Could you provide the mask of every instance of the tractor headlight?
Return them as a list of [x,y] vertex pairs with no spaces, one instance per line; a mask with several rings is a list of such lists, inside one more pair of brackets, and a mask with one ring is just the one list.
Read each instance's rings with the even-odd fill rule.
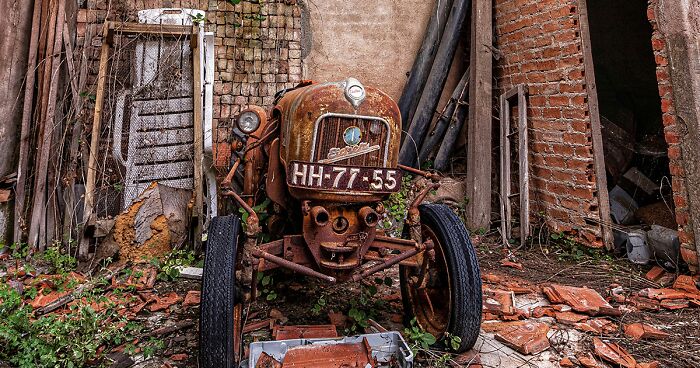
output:
[[246,134],[250,134],[256,131],[260,126],[261,118],[256,111],[251,110],[247,110],[242,112],[237,119],[237,123],[238,127],[242,132]]

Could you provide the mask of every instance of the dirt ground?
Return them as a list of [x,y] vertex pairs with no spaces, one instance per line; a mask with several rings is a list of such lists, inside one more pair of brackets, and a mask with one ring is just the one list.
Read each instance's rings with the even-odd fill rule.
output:
[[[537,354],[522,354],[501,343],[494,336],[494,331],[483,331],[474,353],[444,357],[444,353],[420,350],[415,362],[417,367],[468,366],[469,362],[478,362],[485,367],[559,367],[563,358],[574,358],[593,352],[593,338],[599,337],[619,345],[640,363],[658,362],[661,367],[700,367],[700,308],[687,307],[652,311],[628,307],[630,298],[644,288],[659,288],[660,284],[646,279],[645,275],[651,266],[636,266],[624,259],[615,259],[601,252],[577,251],[550,244],[537,245],[521,250],[506,250],[491,237],[474,236],[474,244],[479,255],[482,274],[489,280],[498,279],[515,282],[524,289],[516,293],[515,305],[520,311],[548,304],[539,287],[553,283],[594,289],[622,312],[619,316],[604,316],[615,324],[615,332],[604,334],[582,332],[552,318],[539,318],[550,325],[549,348]],[[321,282],[280,272],[273,274],[262,300],[272,293],[276,295],[271,301],[257,301],[248,312],[247,326],[273,317],[279,324],[298,325],[336,324],[339,335],[362,333],[364,324],[348,316],[350,309],[360,310],[387,330],[403,331],[402,307],[396,269],[377,274],[383,284],[378,287],[373,280],[332,287]],[[129,303],[130,318],[142,326],[137,339],[132,342],[136,349],[125,349],[123,345],[102,347],[101,357],[111,356],[122,363],[114,363],[112,367],[197,367],[198,303],[184,300],[201,286],[198,281],[179,278],[174,281],[158,281],[148,290],[131,289],[143,302],[140,309]],[[635,341],[624,334],[623,325],[640,322],[656,327],[669,335],[660,339]],[[271,339],[271,329],[264,327],[245,334],[245,342]],[[20,263],[8,260],[3,268],[4,278],[9,281]],[[597,367],[613,366],[596,357]],[[526,322],[534,318],[526,314],[517,318]],[[613,287],[617,289],[618,298],[610,298]],[[512,261],[511,267],[502,265],[504,259]],[[495,321],[488,317],[483,326]],[[498,287],[485,282],[485,288]],[[152,308],[159,303],[165,307]]]

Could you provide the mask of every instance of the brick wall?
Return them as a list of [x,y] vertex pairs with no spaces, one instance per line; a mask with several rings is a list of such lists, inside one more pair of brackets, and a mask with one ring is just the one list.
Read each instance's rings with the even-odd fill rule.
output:
[[657,18],[658,0],[652,0],[649,5],[647,15],[653,28],[652,45],[654,51],[657,68],[656,73],[662,105],[663,121],[665,137],[668,147],[669,166],[672,178],[673,196],[676,218],[679,228],[679,236],[681,244],[681,255],[683,259],[695,272],[698,268],[698,255],[694,245],[694,238],[688,204],[688,195],[686,185],[684,167],[682,163],[681,134],[685,128],[676,116],[673,98],[673,89],[671,81],[666,43],[663,36],[658,27]]
[[586,223],[583,216],[599,218],[596,179],[594,172],[590,121],[585,80],[581,39],[579,30],[577,2],[573,0],[495,0],[496,47],[503,53],[496,65],[495,73],[499,94],[521,83],[528,84],[530,94],[528,116],[530,126],[531,194],[533,213],[541,213],[547,225],[554,231],[573,232],[585,243],[595,246],[602,246],[600,226]]
[[[214,92],[214,113],[215,141],[221,142],[228,136],[231,118],[245,105],[253,104],[271,107],[276,91],[294,86],[301,80],[302,72],[301,43],[301,9],[295,0],[267,0],[260,5],[243,2],[235,6],[224,0],[177,0],[173,1],[157,0],[87,0],[77,16],[78,45],[82,45],[86,33],[91,36],[86,50],[89,60],[86,90],[91,93],[95,92],[100,51],[102,23],[106,20],[138,22],[137,14],[139,10],[164,7],[200,9],[206,11],[206,30],[215,32],[215,56],[216,62]],[[90,126],[93,106],[89,106],[86,112],[85,121]],[[228,167],[226,159],[217,161],[217,166]],[[228,146],[221,143],[219,152],[225,152]]]

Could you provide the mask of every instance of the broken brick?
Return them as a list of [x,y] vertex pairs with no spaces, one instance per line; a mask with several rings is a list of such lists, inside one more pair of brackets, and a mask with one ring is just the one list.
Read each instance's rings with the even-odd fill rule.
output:
[[185,307],[191,306],[198,305],[200,304],[201,296],[201,291],[192,290],[188,291],[185,297],[182,305]]
[[639,310],[643,310],[656,311],[660,310],[660,304],[658,301],[651,299],[639,296],[632,296],[630,299],[631,304]]
[[515,268],[513,269],[523,270],[523,267],[521,263],[518,263],[510,261],[506,259],[505,259],[501,261],[501,266],[506,267]]
[[598,363],[591,353],[585,352],[587,353],[579,353],[576,357],[580,365],[585,368],[598,368],[602,367],[602,365]]
[[174,354],[170,356],[170,359],[174,361],[183,361],[188,359],[188,355],[184,353],[177,353],[179,354]]
[[661,368],[661,364],[657,361],[651,361],[653,362],[639,363],[638,362],[637,368]]
[[625,334],[635,340],[646,339],[661,339],[670,336],[669,334],[654,327],[641,323],[632,323],[634,324],[629,324],[624,327]]
[[661,289],[647,288],[639,291],[638,294],[643,297],[651,299],[661,300],[672,299],[683,299],[687,297],[687,292],[666,288]]
[[666,272],[662,267],[658,266],[655,266],[646,273],[645,278],[650,281],[655,282],[659,280]]
[[514,305],[514,293],[499,290],[483,289],[483,304],[484,312],[490,313],[501,316],[507,315],[511,316],[517,314],[517,311]]
[[698,298],[700,298],[700,291],[697,287],[694,279],[691,276],[683,275],[678,276],[673,285],[674,289],[682,290],[688,293],[698,295]]
[[683,309],[689,307],[690,303],[687,299],[666,299],[660,301],[660,306],[666,309],[670,310],[674,310]]
[[546,324],[538,322],[527,322],[525,324],[502,330],[495,335],[495,339],[523,354],[536,354],[548,349],[550,345],[547,334],[551,328]]
[[481,365],[481,361],[477,351],[471,350],[464,353],[458,355],[451,360],[457,364],[461,367],[466,367],[475,368]]
[[616,332],[618,328],[616,324],[611,321],[604,318],[594,318],[596,319],[591,319],[584,322],[574,324],[574,328],[584,332],[588,332],[599,335],[604,334],[612,334]]
[[624,349],[615,343],[609,342],[603,342],[600,338],[593,337],[594,353],[601,358],[618,366],[629,368],[635,368],[637,365],[636,360]]
[[520,327],[528,323],[528,321],[515,321],[503,322],[497,321],[495,322],[488,322],[482,323],[481,327],[483,331],[489,333],[493,333],[508,329],[517,328],[515,327]]
[[575,287],[555,284],[552,284],[548,287],[543,288],[543,290],[552,303],[569,305],[574,311],[587,314],[592,316],[601,314],[608,315],[620,315],[620,311],[609,304],[599,293],[592,289]]
[[71,292],[67,291],[63,292],[53,291],[47,294],[43,294],[45,289],[41,289],[37,294],[37,295],[29,304],[35,309],[42,308],[69,294]]
[[534,318],[540,318],[546,316],[550,317],[554,317],[555,316],[555,312],[553,308],[549,306],[539,306],[534,308],[531,312],[531,316]]
[[588,316],[568,311],[570,312],[555,312],[555,317],[558,322],[564,324],[569,325],[573,325],[582,321],[585,321],[588,317]]
[[561,359],[559,363],[560,367],[564,367],[566,368],[575,366],[571,359],[567,357],[566,357],[562,359]]
[[155,296],[155,301],[151,306],[150,304],[149,310],[152,312],[164,310],[168,308],[172,305],[181,302],[182,298],[175,292],[172,292],[162,297]]

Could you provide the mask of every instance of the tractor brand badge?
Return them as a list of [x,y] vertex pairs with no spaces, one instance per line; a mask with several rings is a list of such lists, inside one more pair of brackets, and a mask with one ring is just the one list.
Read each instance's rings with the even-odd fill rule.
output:
[[332,163],[367,154],[376,151],[381,150],[379,145],[370,146],[370,144],[366,142],[363,142],[356,145],[349,145],[345,147],[341,148],[330,148],[327,158],[328,159],[320,160],[319,163]]
[[351,126],[345,130],[343,135],[344,141],[348,146],[355,146],[359,144],[361,142],[362,136],[361,129],[356,126]]

